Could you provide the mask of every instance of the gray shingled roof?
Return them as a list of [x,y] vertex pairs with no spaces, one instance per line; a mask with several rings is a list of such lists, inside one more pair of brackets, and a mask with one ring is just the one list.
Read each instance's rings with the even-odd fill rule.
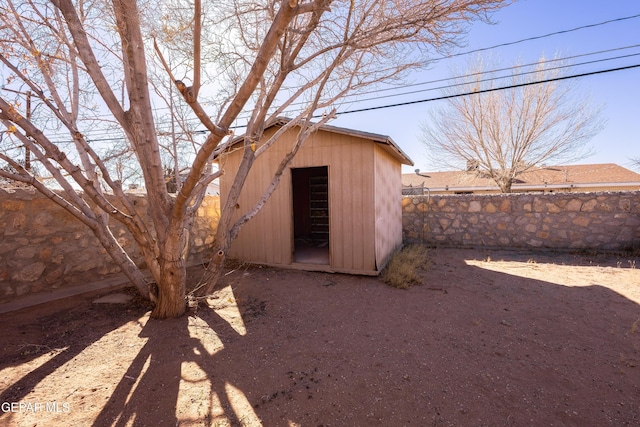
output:
[[[322,125],[319,130],[352,136],[370,140],[377,143],[384,145],[387,150],[403,164],[411,166],[414,164],[410,158],[389,136],[352,129],[345,128],[328,125]],[[291,119],[284,117],[279,117],[267,127],[267,129],[274,126],[283,126],[291,120]],[[241,141],[244,137],[240,136],[235,138],[233,144],[235,144]]]

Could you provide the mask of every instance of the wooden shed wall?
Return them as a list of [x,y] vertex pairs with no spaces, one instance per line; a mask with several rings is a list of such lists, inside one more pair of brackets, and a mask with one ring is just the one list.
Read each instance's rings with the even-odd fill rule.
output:
[[[374,180],[375,143],[365,139],[333,132],[319,131],[312,135],[293,160],[290,168],[328,166],[329,184],[330,239],[330,266],[334,271],[369,273],[376,272],[376,247],[375,216],[375,204],[376,194]],[[292,264],[293,227],[291,173],[289,169],[283,175],[280,185],[259,214],[245,225],[232,245],[230,256],[257,263],[287,265]],[[289,132],[282,137],[256,161],[248,177],[239,202],[238,216],[254,205],[271,180],[274,172],[284,155],[293,144],[294,132]],[[243,152],[238,150],[221,161],[222,169],[237,170]],[[232,173],[221,177],[221,197],[223,203],[231,185]],[[393,173],[400,179],[400,172],[394,169]],[[401,209],[401,200],[396,203]],[[384,251],[388,244],[383,244]]]
[[376,264],[378,269],[383,268],[394,251],[402,245],[402,197],[401,164],[377,143],[375,149],[375,188],[374,192],[376,196],[375,211],[375,218]]
[[333,133],[327,133],[335,145],[328,151],[332,153],[332,162],[329,169],[330,237],[331,266],[337,269],[348,271],[375,271],[375,213],[373,208],[375,199],[374,188],[374,144],[370,141]]
[[[289,194],[291,187],[291,174],[284,173],[280,185],[263,208],[254,218],[244,225],[237,238],[233,243],[229,255],[232,257],[258,263],[275,264],[291,264],[291,248],[292,232],[291,221],[288,215],[278,215],[284,208],[277,208],[284,205],[292,208]],[[253,207],[259,198],[265,191],[272,177],[279,162],[270,161],[268,152],[255,162],[250,172],[238,202],[238,208],[234,221]],[[242,148],[224,157],[220,163],[221,168],[234,172],[222,176],[220,181],[221,195],[221,203],[224,203],[231,186],[234,173],[238,168],[242,158]]]

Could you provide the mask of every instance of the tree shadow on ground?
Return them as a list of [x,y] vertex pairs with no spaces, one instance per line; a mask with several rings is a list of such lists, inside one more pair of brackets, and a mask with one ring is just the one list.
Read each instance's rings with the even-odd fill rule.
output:
[[[640,331],[632,330],[640,316],[638,304],[596,282],[571,287],[486,269],[469,263],[467,258],[480,255],[477,251],[435,250],[431,268],[421,274],[425,284],[406,291],[388,288],[375,278],[255,268],[237,278],[233,292],[245,330],[240,331],[218,312],[209,308],[179,319],[147,322],[138,335],[146,341],[134,358],[130,360],[109,399],[95,414],[92,425],[263,425],[267,426],[316,425],[630,425],[639,423],[640,379]],[[57,362],[19,381],[34,384],[62,364]],[[3,398],[24,396],[3,393]]]
[[[249,325],[252,319],[264,316],[265,305],[249,295],[234,293],[227,287],[228,292],[221,295],[212,303],[218,310],[202,306],[195,312],[178,319],[151,320],[146,323],[139,336],[147,341],[126,371],[107,403],[94,421],[93,426],[206,425],[261,425],[250,400],[257,398],[252,392],[254,384],[245,382],[247,378],[261,377],[260,366],[256,364],[255,353],[260,344],[254,343]],[[238,321],[231,326],[228,307],[237,309]],[[242,375],[236,375],[236,370],[241,371]]]
[[[187,355],[177,360],[196,363],[206,378],[208,391],[201,398],[217,402],[217,413],[197,414],[191,418],[168,404],[163,415],[179,425],[194,423],[213,425],[225,419],[230,425],[374,425],[439,424],[536,425],[625,425],[640,421],[636,402],[640,399],[639,334],[631,331],[640,314],[640,307],[634,302],[595,282],[576,288],[494,271],[469,264],[466,260],[447,255],[423,275],[426,283],[405,292],[384,287],[377,279],[271,270],[255,271],[237,289],[247,328],[246,335],[240,335],[214,312],[201,313],[203,319],[221,338],[224,348],[207,354],[200,340],[182,339]],[[138,388],[128,402],[139,402],[135,425],[146,425],[159,419],[143,402],[156,401],[148,386]],[[202,401],[185,401],[179,398],[176,383],[183,379],[177,363],[165,371],[160,362],[152,376],[155,381],[173,381],[170,403],[201,405]],[[247,314],[251,294],[263,300],[265,315],[252,321]],[[163,353],[162,328],[149,353]],[[242,397],[244,406],[233,399],[230,386]],[[104,417],[94,425],[107,425],[113,417]],[[516,261],[531,260],[530,255],[516,254]],[[116,412],[129,405],[114,404]]]
[[[57,300],[44,304],[0,315],[0,330],[4,342],[0,359],[0,371],[30,362],[46,354],[55,354],[47,362],[42,364],[0,393],[1,402],[17,402],[23,399],[36,384],[108,333],[120,327],[126,323],[137,319],[139,310],[148,310],[148,304],[137,297],[125,310],[107,305],[92,305],[91,301],[97,298],[97,292],[80,297]],[[27,323],[15,319],[29,319]]]

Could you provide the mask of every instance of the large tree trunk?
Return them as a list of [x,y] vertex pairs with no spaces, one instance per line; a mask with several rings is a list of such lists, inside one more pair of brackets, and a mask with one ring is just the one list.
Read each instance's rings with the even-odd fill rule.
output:
[[177,261],[166,261],[162,263],[161,270],[161,281],[157,284],[158,288],[157,292],[157,302],[150,316],[158,319],[179,317],[185,313],[186,307],[186,265],[183,259]]
[[156,305],[153,310],[151,316],[155,318],[163,318],[178,317],[185,313],[186,305],[186,260],[188,252],[188,230],[182,226],[181,221],[175,221],[167,231],[165,243],[161,246],[161,251],[159,263],[160,269],[158,277],[155,277],[157,288],[157,298]]

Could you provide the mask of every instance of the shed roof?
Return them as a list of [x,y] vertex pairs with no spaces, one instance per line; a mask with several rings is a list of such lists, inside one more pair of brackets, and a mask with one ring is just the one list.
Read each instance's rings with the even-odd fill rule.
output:
[[[393,140],[390,136],[389,136],[363,131],[328,125],[322,125],[319,130],[367,139],[382,145],[390,154],[403,164],[413,166],[414,164],[410,158]],[[292,120],[286,117],[277,117],[275,121],[268,126],[267,129],[277,126],[283,126]],[[235,139],[233,145],[241,141],[244,137],[240,136]]]
[[[640,185],[640,174],[613,163],[592,164],[557,166],[547,166],[532,169],[520,175],[512,188],[516,189],[520,186],[530,187],[535,186],[539,187],[563,185],[585,186],[590,184],[595,186],[623,184],[631,184]],[[452,191],[461,188],[469,189],[480,188],[497,187],[493,180],[475,172],[459,171],[448,171],[444,172],[428,172],[420,175],[414,174],[403,174],[402,179],[403,186],[422,186],[433,189],[447,188]]]

